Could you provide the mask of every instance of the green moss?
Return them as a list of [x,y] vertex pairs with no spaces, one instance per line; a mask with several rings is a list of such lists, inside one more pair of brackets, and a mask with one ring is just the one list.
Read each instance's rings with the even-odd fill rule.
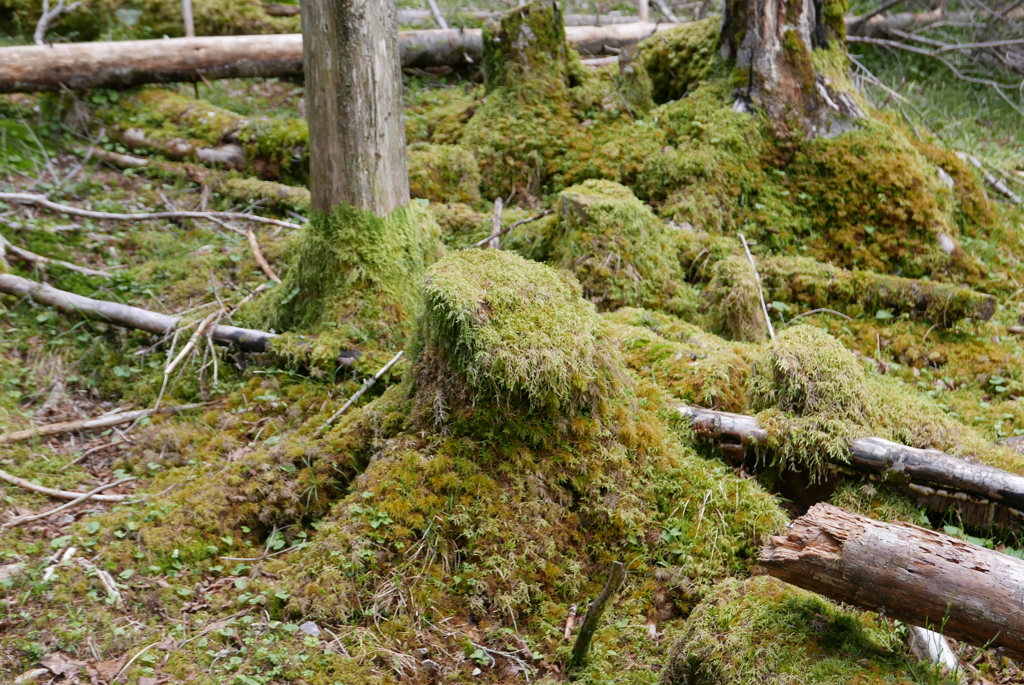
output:
[[813,95],[815,91],[815,70],[811,60],[810,50],[798,33],[792,30],[788,30],[784,33],[782,47],[787,59],[791,66],[795,77],[806,95]]
[[851,480],[841,484],[831,496],[829,502],[846,510],[886,522],[907,522],[926,527],[931,527],[928,517],[906,497],[896,492],[885,484],[871,483],[861,483]]
[[758,280],[754,270],[746,258],[738,256],[732,256],[717,262],[711,270],[711,280],[704,292],[704,307],[707,312],[709,324],[713,331],[726,334],[732,339],[743,341],[761,341],[767,336],[767,327],[760,302]]
[[694,314],[697,307],[697,293],[684,281],[677,255],[680,230],[661,221],[625,187],[609,181],[591,180],[560,192],[556,213],[557,219],[548,230],[549,249],[547,257],[550,262],[574,273],[583,287],[583,295],[601,309],[614,309],[624,306],[664,309],[678,315]]
[[495,23],[489,23],[484,27],[483,40],[484,48],[483,67],[487,93],[503,87],[516,87],[523,79],[536,80],[540,78],[559,80],[568,86],[569,72],[567,61],[567,47],[560,3],[554,0],[536,0],[531,3],[511,10],[502,15]]
[[459,146],[416,143],[409,147],[407,155],[410,190],[413,197],[426,199],[432,202],[448,202],[471,203],[480,202],[480,172],[476,157],[468,150]]
[[[332,214],[315,213],[290,246],[281,282],[242,314],[245,320],[259,328],[315,334],[319,336],[312,349],[314,366],[333,372],[341,351],[354,348],[389,349],[401,345],[410,333],[422,306],[420,291],[425,265],[437,257],[440,249],[437,224],[429,212],[414,202],[382,218],[347,205],[338,205]],[[289,357],[290,342],[299,342],[295,362],[310,364],[309,347],[303,342],[286,339],[273,342],[278,352]]]
[[807,685],[817,685],[913,683],[915,666],[906,657],[897,634],[889,625],[872,614],[842,609],[815,594],[797,589],[765,575],[744,581],[726,580],[697,607],[672,651],[662,682],[666,685],[747,685],[797,682]]
[[652,84],[652,95],[655,102],[660,104],[681,98],[707,76],[716,60],[721,17],[711,16],[701,21],[685,24],[667,31],[660,31],[653,36],[641,42],[639,46],[637,61],[644,66]]

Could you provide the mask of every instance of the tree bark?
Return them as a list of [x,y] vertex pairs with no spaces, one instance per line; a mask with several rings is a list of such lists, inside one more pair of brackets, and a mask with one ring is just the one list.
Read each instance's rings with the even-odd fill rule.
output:
[[784,135],[797,128],[810,137],[837,134],[852,127],[850,120],[864,115],[848,94],[834,90],[829,79],[817,71],[812,61],[812,50],[828,49],[830,45],[844,39],[843,2],[812,0],[726,0],[724,5],[721,49],[723,58],[735,61],[737,68],[745,72],[746,84],[738,90],[735,108],[745,110],[752,105],[766,111],[779,133]]
[[[205,37],[112,42],[64,43],[42,46],[21,46],[0,48],[0,93],[48,91],[95,88],[126,89],[150,83],[193,82],[218,79],[293,76],[303,74],[303,46],[300,34]],[[478,29],[450,29],[446,31],[404,31],[398,36],[402,67],[467,66],[482,60],[482,31]],[[566,28],[566,40],[584,54],[601,54],[607,48],[621,49],[672,25],[636,23],[611,26]]]
[[774,577],[841,602],[879,612],[907,623],[936,629],[944,635],[979,646],[997,646],[1014,659],[1024,658],[1024,561],[940,533],[904,523],[886,524],[824,503],[813,506],[808,513],[792,523],[785,535],[773,537],[761,553],[761,563]]
[[311,206],[313,210],[327,212],[342,202],[382,217],[410,201],[405,151],[401,76],[395,3],[376,0],[306,0],[303,17],[303,51],[308,56],[304,65],[309,117]]
[[[849,447],[850,465],[860,470],[880,474],[891,480],[923,484],[932,487],[948,488],[979,497],[1020,511],[1024,509],[1024,477],[998,468],[961,459],[938,450],[913,448],[876,437],[867,437],[854,440]],[[689,419],[696,435],[715,440],[725,440],[733,445],[747,446],[765,442],[768,438],[768,432],[759,425],[755,417],[682,405],[677,410]]]

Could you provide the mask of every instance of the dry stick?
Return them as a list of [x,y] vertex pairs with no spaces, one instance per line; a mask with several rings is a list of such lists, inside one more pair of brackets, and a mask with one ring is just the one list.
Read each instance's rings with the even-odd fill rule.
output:
[[1002,181],[990,173],[983,167],[982,163],[977,157],[957,150],[956,154],[961,160],[967,162],[976,168],[983,176],[986,182],[990,184],[994,189],[1009,200],[1014,204],[1021,204],[1022,200]]
[[123,600],[114,580],[110,573],[98,567],[90,561],[84,558],[80,557],[75,560],[86,571],[93,571],[99,579],[107,593],[108,597],[112,599],[116,605],[122,604]]
[[403,356],[404,351],[399,351],[386,365],[379,370],[370,378],[365,381],[362,387],[351,396],[347,402],[324,423],[318,431],[319,435],[324,432],[341,416],[368,390]]
[[272,268],[266,259],[261,250],[255,234],[250,228],[247,232],[248,241],[257,263],[268,278],[276,283],[281,283],[281,280]]
[[[53,307],[59,311],[157,334],[169,334],[182,324],[181,317],[163,314],[127,305],[84,297],[24,278],[8,274],[0,274],[0,293],[30,298],[37,303]],[[219,343],[236,345],[245,351],[262,352],[266,350],[267,345],[277,334],[225,325],[216,325],[212,332],[213,339]]]
[[73,507],[87,500],[92,499],[99,493],[105,490],[136,480],[136,476],[104,484],[88,492],[83,494],[79,497],[57,507],[38,514],[21,516],[14,518],[0,526],[0,529],[16,526],[49,517]]
[[492,219],[491,232],[486,246],[492,249],[498,249],[500,245],[498,239],[501,233],[501,219],[503,211],[503,201],[500,196],[494,200]]
[[[13,475],[0,469],[0,480],[5,481],[20,488],[59,499],[74,500],[81,498],[86,493],[60,490],[37,485],[25,479]],[[128,496],[122,495],[92,495],[93,500],[107,502],[119,502],[124,500]]]
[[549,209],[534,216],[515,222],[509,226],[500,230],[497,234],[490,235],[486,238],[473,244],[471,247],[476,248],[481,248],[494,238],[507,234],[517,227],[540,219],[552,214],[555,210]]
[[897,4],[903,1],[901,0],[887,0],[887,1],[873,9],[865,14],[858,17],[851,23],[851,30],[862,25],[874,17],[886,11]]
[[182,0],[182,11],[185,37],[195,37],[195,32],[193,15],[192,0]]
[[436,1],[437,0],[428,0],[431,13],[433,16],[440,29],[445,30],[449,28],[447,23]]
[[61,260],[45,257],[16,246],[0,234],[0,257],[9,254],[23,261],[40,266],[57,265],[69,270],[85,275],[109,279],[113,277],[108,273],[80,266]]
[[681,23],[675,16],[664,0],[653,0],[654,3],[667,20],[672,23]]
[[590,605],[582,623],[568,666],[569,670],[575,670],[583,666],[589,651],[594,633],[598,629],[598,624],[608,602],[618,589],[624,579],[625,567],[622,562],[616,561],[613,566],[603,589],[599,595]]
[[152,409],[146,409],[117,413],[94,418],[56,423],[0,435],[0,446],[25,441],[36,437],[51,436],[76,431],[106,428],[130,422],[142,417],[161,412],[178,413],[206,406],[206,402],[168,407],[162,410]]
[[220,218],[244,220],[270,224],[287,228],[298,229],[302,227],[298,224],[239,212],[207,212],[185,211],[134,213],[113,213],[88,210],[52,202],[46,196],[27,193],[0,193],[0,200],[37,206],[65,214],[97,219],[124,220],[179,219],[185,218],[198,219]]
[[760,303],[771,340],[775,340],[775,332],[769,316],[764,297],[760,279],[755,262],[751,254],[746,240],[743,234],[739,234],[744,250],[753,270],[758,289]]
[[66,8],[64,5],[64,0],[59,0],[58,5],[51,10],[49,8],[49,0],[43,0],[42,14],[38,22],[34,32],[34,43],[37,45],[45,45],[45,35],[51,22],[63,13],[72,11],[78,7],[82,3],[76,2]]

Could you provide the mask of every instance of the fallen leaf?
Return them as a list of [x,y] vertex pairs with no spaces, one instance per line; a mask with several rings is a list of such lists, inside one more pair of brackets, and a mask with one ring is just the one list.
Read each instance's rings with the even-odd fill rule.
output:
[[84,663],[71,658],[63,653],[55,652],[44,659],[40,661],[40,665],[47,669],[55,675],[67,678],[78,675],[79,672]]

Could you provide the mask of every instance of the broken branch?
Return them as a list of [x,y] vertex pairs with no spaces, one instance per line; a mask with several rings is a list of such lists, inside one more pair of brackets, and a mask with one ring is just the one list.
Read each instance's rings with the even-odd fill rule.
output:
[[7,253],[23,261],[42,267],[53,265],[57,265],[69,270],[85,275],[110,279],[111,275],[105,272],[92,269],[64,261],[45,257],[16,246],[0,234],[0,259]]
[[161,409],[147,409],[116,413],[93,418],[55,423],[6,434],[0,436],[0,446],[24,441],[37,437],[51,436],[65,433],[106,428],[130,422],[142,417],[160,412],[171,413],[178,413],[206,406],[204,403],[183,405]]
[[613,564],[605,585],[598,597],[591,603],[580,627],[579,634],[573,648],[569,663],[569,670],[575,670],[584,665],[591,645],[592,639],[608,602],[617,591],[624,579],[625,573],[625,565],[617,560]]

